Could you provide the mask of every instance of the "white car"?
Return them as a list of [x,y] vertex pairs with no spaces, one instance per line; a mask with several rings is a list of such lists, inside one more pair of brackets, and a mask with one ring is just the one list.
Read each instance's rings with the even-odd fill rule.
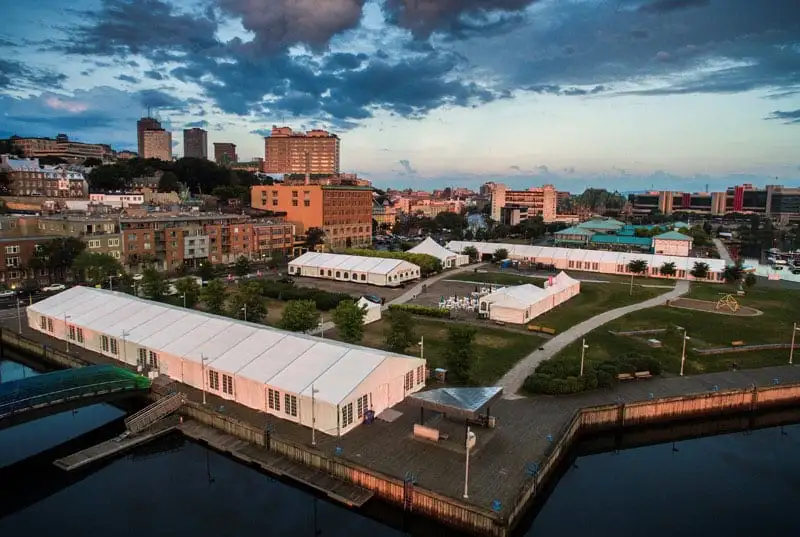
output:
[[5,291],[0,291],[0,298],[5,298],[14,297],[17,293],[13,290],[3,290]]
[[52,284],[50,285],[42,288],[42,291],[47,292],[55,292],[62,291],[66,289],[66,286],[62,284]]

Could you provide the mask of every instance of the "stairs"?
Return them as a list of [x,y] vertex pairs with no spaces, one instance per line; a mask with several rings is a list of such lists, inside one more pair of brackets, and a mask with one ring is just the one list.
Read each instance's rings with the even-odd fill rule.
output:
[[125,423],[127,430],[130,434],[136,434],[146,429],[159,420],[176,411],[183,405],[185,398],[184,394],[178,393],[174,393],[159,400],[125,419]]

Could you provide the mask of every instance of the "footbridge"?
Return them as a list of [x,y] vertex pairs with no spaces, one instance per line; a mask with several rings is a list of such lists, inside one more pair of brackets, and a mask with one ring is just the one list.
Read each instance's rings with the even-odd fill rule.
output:
[[67,410],[90,405],[139,392],[147,391],[150,387],[150,379],[119,367],[108,365],[99,365],[53,372],[0,384],[0,429]]

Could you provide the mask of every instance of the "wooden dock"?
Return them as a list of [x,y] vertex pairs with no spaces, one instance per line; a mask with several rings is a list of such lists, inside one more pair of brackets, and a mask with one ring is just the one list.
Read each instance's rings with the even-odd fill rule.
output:
[[373,497],[374,493],[332,476],[324,472],[273,453],[194,421],[186,421],[177,428],[190,438],[201,441],[218,450],[227,453],[248,464],[259,467],[273,475],[290,479],[323,493],[333,500],[351,507],[360,507]]
[[125,436],[119,436],[55,461],[55,465],[64,470],[69,471],[75,470],[143,444],[177,429],[178,423],[177,419],[169,419],[154,425],[148,430],[135,435]]

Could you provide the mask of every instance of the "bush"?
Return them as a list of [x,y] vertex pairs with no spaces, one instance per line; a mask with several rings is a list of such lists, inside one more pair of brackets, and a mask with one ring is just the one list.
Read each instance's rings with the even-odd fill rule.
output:
[[314,301],[318,310],[323,311],[329,311],[335,309],[342,300],[356,300],[348,294],[342,293],[335,293],[308,287],[296,287],[292,284],[286,283],[262,280],[257,282],[260,288],[261,294],[266,297],[283,301],[302,300],[310,300]]
[[633,374],[639,371],[649,371],[655,376],[661,374],[661,365],[654,357],[638,354],[620,355],[616,360],[608,360],[595,365],[585,363],[584,376],[580,376],[579,364],[571,361],[561,360],[548,360],[539,364],[534,373],[526,378],[522,388],[527,392],[534,394],[557,395],[571,394],[595,389],[612,387],[617,381],[617,376],[621,373]]
[[421,276],[425,277],[442,271],[441,261],[436,257],[426,254],[413,254],[406,252],[397,252],[383,251],[364,249],[348,249],[343,252],[343,254],[367,257],[373,257],[404,260],[414,264],[420,267]]
[[450,314],[450,310],[442,308],[425,306],[412,304],[398,304],[396,305],[390,305],[388,309],[391,311],[396,310],[401,311],[405,311],[414,315],[438,318],[449,318]]

